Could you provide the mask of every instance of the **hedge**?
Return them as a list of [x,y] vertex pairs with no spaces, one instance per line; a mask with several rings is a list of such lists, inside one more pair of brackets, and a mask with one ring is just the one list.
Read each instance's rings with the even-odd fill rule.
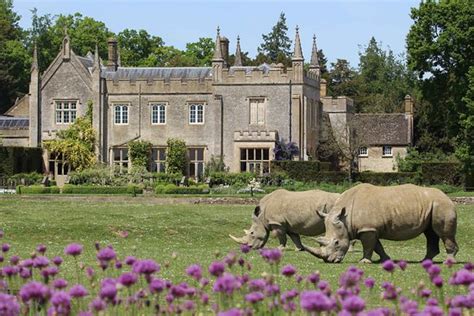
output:
[[271,161],[271,172],[285,172],[288,176],[291,179],[305,182],[318,181],[317,179],[320,173],[320,161],[294,161],[290,160],[280,161],[273,160],[275,161]]
[[212,187],[220,185],[227,185],[246,186],[249,182],[251,180],[257,176],[253,173],[246,172],[240,173],[215,172],[214,172],[209,175],[209,185]]
[[394,184],[413,183],[417,182],[417,172],[388,172],[384,173],[376,172],[362,172],[355,174],[355,181],[366,183],[370,183],[376,185],[389,185]]
[[28,186],[18,185],[16,188],[16,193],[19,194],[57,194],[61,193],[59,187],[55,186],[45,187],[46,186],[36,185]]
[[420,170],[423,184],[431,185],[436,184],[445,184],[458,186],[464,184],[464,177],[462,171],[462,166],[460,163],[452,162],[422,162],[419,169]]
[[22,173],[29,173],[34,172],[43,173],[43,167],[42,148],[14,147],[6,147],[0,146],[0,175],[7,176],[11,176],[15,174]]
[[208,194],[210,191],[208,186],[204,185],[194,186],[184,187],[180,187],[173,184],[168,184],[164,185],[162,184],[158,184],[155,188],[155,193],[158,194]]
[[68,184],[63,187],[62,192],[64,194],[130,194],[134,195],[143,193],[143,189],[135,185],[121,186],[103,186],[81,185],[72,185]]

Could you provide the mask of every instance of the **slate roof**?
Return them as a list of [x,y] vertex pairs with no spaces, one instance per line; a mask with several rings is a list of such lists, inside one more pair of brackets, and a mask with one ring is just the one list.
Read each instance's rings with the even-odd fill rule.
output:
[[409,122],[404,113],[382,113],[372,114],[358,113],[353,116],[351,124],[355,131],[355,135],[359,140],[360,143],[366,145],[409,145]]
[[0,130],[11,129],[28,129],[29,127],[29,118],[19,117],[12,117],[0,115]]
[[85,68],[92,68],[93,66],[94,61],[93,56],[90,56],[89,53],[87,57],[77,56],[77,57],[82,64],[83,64]]
[[144,79],[148,80],[157,79],[162,79],[166,80],[173,79],[198,79],[203,80],[206,78],[210,78],[212,74],[212,67],[120,67],[115,71],[109,71],[105,70],[102,76],[108,80],[133,80]]
[[254,71],[261,71],[265,74],[267,74],[270,70],[271,66],[265,63],[257,67],[253,66],[231,66],[229,70],[229,73],[232,74],[237,70],[244,70],[246,74],[247,75],[253,72]]

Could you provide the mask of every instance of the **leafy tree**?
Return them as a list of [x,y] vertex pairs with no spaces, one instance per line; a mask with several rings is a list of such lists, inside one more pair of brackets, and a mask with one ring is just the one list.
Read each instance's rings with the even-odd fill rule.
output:
[[187,155],[186,145],[183,140],[170,138],[167,141],[166,169],[166,172],[171,174],[178,173],[182,174],[182,175],[186,174],[186,166],[187,162],[186,153]]
[[263,42],[258,49],[258,52],[266,56],[270,62],[278,63],[282,63],[288,66],[291,62],[291,46],[292,42],[287,35],[288,30],[288,26],[286,24],[286,19],[285,15],[282,11],[277,22],[273,27],[271,32],[267,34],[262,34]]
[[121,64],[123,66],[148,66],[150,59],[150,55],[154,53],[154,51],[164,45],[164,41],[159,36],[151,36],[146,30],[140,30],[126,29],[116,35],[119,43],[120,50]]
[[418,8],[413,8],[411,12],[413,23],[407,36],[408,63],[410,68],[415,71],[418,76],[422,102],[419,102],[415,133],[417,145],[421,151],[431,151],[440,150],[447,153],[452,153],[458,145],[458,154],[465,156],[466,151],[471,145],[465,142],[470,140],[463,136],[469,124],[465,124],[470,116],[470,110],[468,105],[470,98],[469,70],[474,59],[474,43],[472,39],[474,35],[474,7],[471,0],[449,1],[445,0],[435,1],[422,1]]
[[184,54],[190,58],[193,62],[193,66],[210,66],[213,56],[215,44],[213,38],[201,38],[196,42],[186,43],[186,50]]
[[151,155],[152,145],[150,142],[142,140],[135,140],[128,143],[129,150],[129,154],[131,161],[133,167],[139,168],[145,170],[149,164]]
[[44,144],[45,149],[54,154],[63,156],[73,169],[79,171],[92,167],[96,162],[95,148],[96,144],[96,133],[92,125],[92,102],[88,101],[88,110],[85,116],[78,117],[70,127],[57,133],[57,138],[53,140],[45,141]]
[[329,84],[329,95],[336,96],[347,96],[352,97],[357,94],[357,87],[356,78],[357,74],[356,70],[352,68],[347,60],[343,59],[337,59],[336,63],[331,63],[331,69],[328,76],[329,78],[328,82]]

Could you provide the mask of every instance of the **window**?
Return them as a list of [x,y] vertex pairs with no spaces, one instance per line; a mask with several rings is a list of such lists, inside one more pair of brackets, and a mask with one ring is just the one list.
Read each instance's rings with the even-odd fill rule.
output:
[[114,119],[114,123],[117,125],[121,125],[128,124],[128,105],[126,104],[116,104],[114,107],[114,112],[115,116]]
[[392,146],[383,146],[383,156],[385,157],[389,157],[393,156],[392,151]]
[[152,148],[152,153],[151,166],[150,171],[153,172],[165,173],[166,171],[166,148]]
[[359,150],[359,156],[362,157],[368,157],[368,148],[366,147],[360,147]]
[[269,148],[240,148],[240,172],[253,172],[258,174],[262,174],[270,172],[270,163]]
[[166,122],[166,105],[164,104],[151,104],[151,123],[154,124],[165,124]]
[[72,123],[76,120],[77,114],[77,101],[56,101],[56,124],[68,124]]
[[204,148],[188,148],[189,170],[189,175],[190,177],[194,177],[196,179],[202,177],[204,170]]
[[120,172],[126,172],[128,168],[129,162],[128,152],[128,148],[113,148],[113,163],[117,168]]
[[49,157],[49,172],[53,174],[55,176],[54,177],[58,175],[67,175],[71,170],[70,166],[61,153],[51,153]]
[[250,99],[250,124],[257,125],[263,125],[265,122],[265,100],[261,98],[257,98],[259,99]]
[[203,124],[204,122],[204,104],[190,104],[189,107],[189,123],[192,124]]

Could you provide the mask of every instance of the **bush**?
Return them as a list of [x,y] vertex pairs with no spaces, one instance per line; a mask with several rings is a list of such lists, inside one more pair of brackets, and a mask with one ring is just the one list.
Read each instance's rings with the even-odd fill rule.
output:
[[13,182],[20,183],[23,185],[26,185],[41,184],[42,178],[43,180],[43,175],[39,173],[35,172],[31,172],[33,173],[22,173],[16,174],[8,178]]
[[69,174],[69,183],[75,185],[111,185],[115,182],[117,178],[114,174],[113,170],[108,166],[104,166],[100,165],[92,168],[86,169],[79,171],[74,171]]
[[59,187],[55,186],[46,187],[41,185],[36,185],[28,186],[19,185],[16,189],[16,193],[19,194],[57,194],[61,193]]
[[142,140],[136,140],[128,143],[129,153],[130,158],[132,166],[146,168],[149,164],[151,153],[152,147],[152,143]]
[[41,148],[15,147],[6,147],[0,146],[0,175],[9,176],[21,173],[29,173],[33,172],[42,173],[43,171],[43,159],[42,154],[43,152]]
[[167,173],[177,173],[186,174],[186,168],[187,160],[186,156],[187,152],[186,145],[184,141],[179,139],[174,139],[172,138],[167,140],[167,144],[168,148],[167,147],[166,162],[166,169]]
[[370,183],[376,185],[389,185],[396,184],[413,183],[417,183],[417,172],[388,172],[384,173],[372,172],[363,172],[355,174],[355,180],[361,182],[366,183]]
[[134,195],[143,193],[143,188],[135,185],[121,186],[104,186],[82,185],[72,185],[68,184],[63,187],[62,193],[65,194],[130,194]]
[[429,187],[440,189],[438,190],[440,190],[447,194],[461,191],[464,189],[461,187],[450,185],[444,184],[440,184],[442,185],[433,185]]
[[271,161],[271,167],[272,173],[277,172],[285,172],[288,176],[290,178],[294,180],[307,182],[314,181],[317,179],[320,168],[320,161],[297,161],[287,160],[285,161]]
[[210,191],[208,186],[207,185],[203,185],[184,187],[180,187],[173,184],[160,184],[155,187],[155,193],[158,194],[208,194]]
[[462,173],[462,166],[460,163],[452,162],[422,162],[421,165],[421,174],[423,183],[428,185],[439,184],[445,184],[458,186],[459,185],[463,185],[464,181],[464,177]]
[[213,172],[209,176],[209,185],[212,187],[220,185],[229,185],[236,186],[240,187],[245,186],[249,183],[249,181],[257,176],[253,173],[248,172],[240,173]]

